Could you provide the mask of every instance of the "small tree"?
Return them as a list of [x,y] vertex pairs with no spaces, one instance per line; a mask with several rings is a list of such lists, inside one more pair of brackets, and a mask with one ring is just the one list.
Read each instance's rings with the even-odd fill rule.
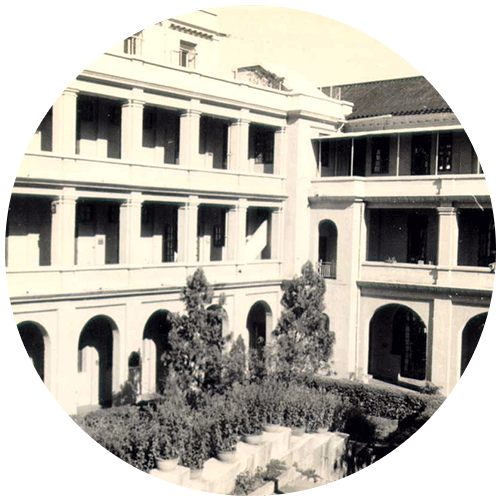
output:
[[192,391],[196,392],[213,390],[220,385],[222,362],[222,353],[225,342],[222,331],[224,296],[220,297],[216,308],[206,309],[213,299],[213,290],[208,282],[202,269],[197,269],[193,276],[187,278],[187,285],[183,288],[181,295],[186,311],[185,315],[173,314],[171,318],[172,328],[169,333],[168,348],[162,357],[162,361],[167,367],[169,374],[184,393]]
[[275,346],[274,369],[282,374],[315,373],[328,364],[332,354],[334,339],[333,333],[327,331],[324,313],[324,296],[326,287],[324,280],[314,269],[312,264],[309,260],[302,268],[301,276],[294,278],[284,293],[281,302],[284,308],[276,328],[273,334],[276,340]]

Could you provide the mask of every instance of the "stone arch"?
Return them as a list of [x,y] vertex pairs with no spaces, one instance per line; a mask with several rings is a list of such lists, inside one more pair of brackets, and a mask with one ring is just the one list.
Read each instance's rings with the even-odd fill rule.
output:
[[327,219],[320,222],[318,226],[318,265],[320,274],[325,278],[331,278],[335,279],[337,274],[337,247],[338,233],[336,224],[330,220]]
[[266,343],[268,337],[272,330],[272,311],[268,303],[261,300],[252,305],[247,316],[247,328],[249,335],[249,345],[250,349],[262,350]]
[[392,382],[397,382],[401,377],[419,380],[425,380],[426,376],[427,350],[427,329],[425,324],[417,313],[408,307],[400,304],[387,304],[377,309],[370,320],[369,335],[369,360],[368,373],[375,378]]
[[28,355],[32,361],[34,367],[40,377],[48,387],[49,385],[49,373],[50,375],[49,364],[50,340],[45,328],[38,323],[33,321],[23,321],[17,325],[20,336]]
[[480,339],[487,317],[487,313],[481,313],[471,318],[467,323],[462,331],[461,354],[461,375],[463,374],[472,357]]
[[87,321],[80,334],[78,345],[78,389],[77,406],[81,408],[104,407],[112,406],[113,393],[118,391],[119,377],[119,359],[118,352],[119,332],[116,324],[113,319],[105,315],[97,315]]
[[164,390],[167,373],[166,367],[162,361],[162,356],[166,351],[168,344],[168,335],[172,327],[171,318],[171,314],[168,310],[162,309],[155,312],[151,315],[146,323],[143,334],[143,354],[142,377],[142,390],[143,394],[157,393],[161,394]]

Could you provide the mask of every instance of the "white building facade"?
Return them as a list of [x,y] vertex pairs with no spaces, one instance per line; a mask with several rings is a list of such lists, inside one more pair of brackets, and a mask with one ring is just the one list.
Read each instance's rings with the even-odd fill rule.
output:
[[[144,395],[160,389],[162,340],[169,329],[167,312],[182,312],[179,290],[198,267],[202,267],[217,294],[226,294],[227,332],[243,336],[247,345],[255,345],[257,337],[269,338],[279,316],[283,281],[293,277],[307,260],[315,261],[327,281],[326,311],[336,338],[334,367],[339,376],[374,377],[401,383],[431,381],[448,393],[460,377],[463,349],[474,350],[464,339],[471,320],[479,334],[491,295],[494,228],[486,182],[470,146],[452,112],[434,114],[432,124],[404,118],[384,120],[348,120],[354,109],[349,99],[333,98],[312,87],[293,84],[260,66],[235,73],[235,80],[217,75],[219,43],[225,43],[214,15],[201,11],[160,23],[134,35],[99,58],[66,89],[41,123],[20,166],[13,191],[6,232],[6,266],[11,302],[20,334],[36,369],[53,395],[69,414],[109,404],[139,363]],[[428,171],[412,171],[412,136],[427,137],[432,158]],[[441,172],[438,165],[452,143],[453,172]],[[390,333],[379,326],[392,324]]]

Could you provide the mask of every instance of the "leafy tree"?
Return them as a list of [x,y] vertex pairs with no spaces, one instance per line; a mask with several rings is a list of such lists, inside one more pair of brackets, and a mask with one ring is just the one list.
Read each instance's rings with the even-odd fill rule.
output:
[[162,361],[168,370],[170,377],[184,393],[205,391],[210,391],[218,388],[220,384],[222,364],[222,353],[225,342],[222,332],[224,296],[220,296],[217,306],[212,308],[206,308],[213,302],[213,290],[206,278],[203,271],[200,267],[193,275],[187,279],[187,285],[183,288],[181,295],[186,311],[185,315],[172,314],[171,318],[172,326],[168,340],[168,348],[162,357]]
[[300,276],[293,279],[284,293],[281,302],[284,309],[274,332],[275,342],[274,370],[282,374],[315,373],[320,369],[327,366],[332,354],[334,340],[334,336],[332,332],[327,331],[324,312],[324,304],[325,284],[324,280],[314,269],[312,264],[309,260],[302,268]]

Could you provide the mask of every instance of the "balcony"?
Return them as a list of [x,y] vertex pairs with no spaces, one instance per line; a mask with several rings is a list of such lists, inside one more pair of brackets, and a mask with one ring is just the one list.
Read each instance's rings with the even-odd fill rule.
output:
[[311,180],[309,197],[354,198],[360,198],[370,201],[381,201],[385,199],[400,199],[423,198],[439,200],[464,198],[468,199],[472,198],[472,193],[476,198],[489,197],[489,193],[484,175],[478,174],[470,174],[466,175],[442,176],[437,175],[421,176],[375,177],[336,177],[320,178]]
[[189,264],[171,263],[144,266],[137,268],[120,265],[109,265],[98,267],[76,267],[66,270],[56,269],[49,267],[27,270],[7,270],[7,280],[10,297],[14,299],[21,299],[25,297],[72,294],[95,292],[99,293],[146,289],[158,289],[185,286],[186,278],[194,273],[197,268],[202,267],[209,281],[214,285],[230,283],[257,282],[281,279],[281,262],[274,260],[247,263],[231,262],[214,262]]
[[112,185],[131,188],[135,190],[143,188],[183,190],[217,193],[227,193],[272,196],[283,196],[285,192],[285,180],[282,176],[214,169],[210,170],[166,164],[149,165],[143,164],[132,164],[122,160],[109,159],[71,158],[65,158],[46,153],[27,153],[24,157],[17,175],[18,180],[27,179],[44,180],[57,183],[76,183]]
[[365,262],[362,266],[359,280],[365,282],[410,285],[418,287],[440,287],[470,290],[477,290],[492,291],[495,276],[489,268],[471,267],[459,267],[449,268],[442,266],[420,264]]

